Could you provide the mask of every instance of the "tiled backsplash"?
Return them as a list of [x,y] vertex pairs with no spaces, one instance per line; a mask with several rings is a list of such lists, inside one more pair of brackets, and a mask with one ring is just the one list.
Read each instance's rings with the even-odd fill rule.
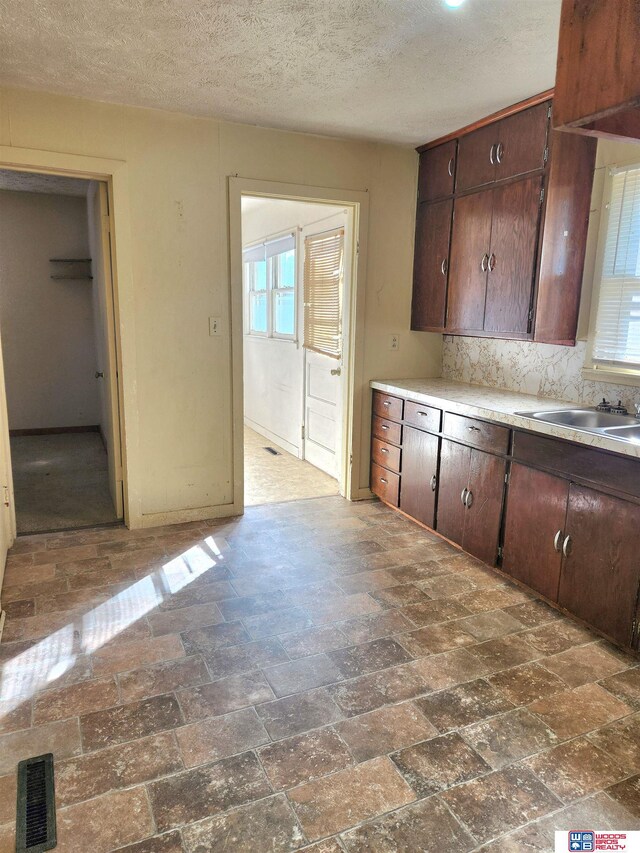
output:
[[581,372],[585,361],[586,341],[578,342],[575,348],[519,341],[509,341],[481,338],[444,336],[443,345],[443,377],[473,384],[518,391],[545,397],[557,398],[591,406],[597,404],[603,396],[616,402],[619,398],[632,412],[634,401],[640,401],[640,388],[584,380]]

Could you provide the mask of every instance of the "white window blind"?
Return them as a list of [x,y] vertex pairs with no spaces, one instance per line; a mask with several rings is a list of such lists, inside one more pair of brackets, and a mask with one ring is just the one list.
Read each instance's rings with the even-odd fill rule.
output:
[[305,241],[304,280],[304,348],[336,358],[341,357],[341,329],[344,244],[344,227],[307,237]]
[[604,365],[618,365],[628,368],[640,367],[640,166],[614,170],[611,175],[611,194],[605,240],[596,325],[593,348],[593,361]]

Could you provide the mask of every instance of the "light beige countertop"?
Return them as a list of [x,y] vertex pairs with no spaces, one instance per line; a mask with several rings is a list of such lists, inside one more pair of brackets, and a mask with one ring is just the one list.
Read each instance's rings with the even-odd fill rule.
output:
[[515,412],[584,408],[574,402],[559,400],[511,391],[457,382],[446,379],[373,380],[370,384],[373,389],[455,413],[484,419],[546,435],[633,457],[640,458],[640,444],[635,444],[580,430],[572,427],[555,425],[521,416]]

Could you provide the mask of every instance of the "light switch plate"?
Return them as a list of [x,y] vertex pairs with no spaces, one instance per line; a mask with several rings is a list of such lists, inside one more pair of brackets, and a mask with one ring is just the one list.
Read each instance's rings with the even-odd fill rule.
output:
[[209,336],[219,336],[221,333],[221,322],[220,318],[216,317],[209,317]]
[[399,334],[391,334],[389,341],[389,349],[395,351],[399,350]]

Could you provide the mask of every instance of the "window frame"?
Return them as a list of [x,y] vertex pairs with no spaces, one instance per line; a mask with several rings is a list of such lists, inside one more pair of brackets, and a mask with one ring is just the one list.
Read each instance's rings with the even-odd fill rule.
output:
[[618,164],[610,163],[606,165],[605,170],[602,198],[600,209],[601,213],[598,231],[593,281],[585,362],[582,370],[583,378],[593,381],[603,382],[615,380],[622,385],[640,386],[640,363],[626,367],[622,362],[605,362],[594,358],[597,323],[602,291],[606,245],[608,236],[614,176],[622,171],[632,171],[640,169],[640,162]]
[[[293,287],[277,287],[280,274],[278,259],[284,252],[265,258],[266,268],[266,289],[262,291],[255,291],[255,267],[248,278],[245,274],[247,263],[251,266],[257,262],[243,260],[243,292],[245,308],[244,315],[244,332],[246,336],[298,342],[298,331],[299,277],[298,270],[299,248],[299,228],[294,230],[288,229],[268,238],[248,244],[243,247],[243,254],[249,250],[264,246],[265,250],[269,244],[290,236],[294,236],[294,282]],[[282,292],[293,293],[294,298],[293,315],[293,333],[289,334],[277,331],[275,327],[276,307],[277,294]],[[266,293],[267,313],[267,328],[264,332],[251,329],[251,302],[253,293]]]

